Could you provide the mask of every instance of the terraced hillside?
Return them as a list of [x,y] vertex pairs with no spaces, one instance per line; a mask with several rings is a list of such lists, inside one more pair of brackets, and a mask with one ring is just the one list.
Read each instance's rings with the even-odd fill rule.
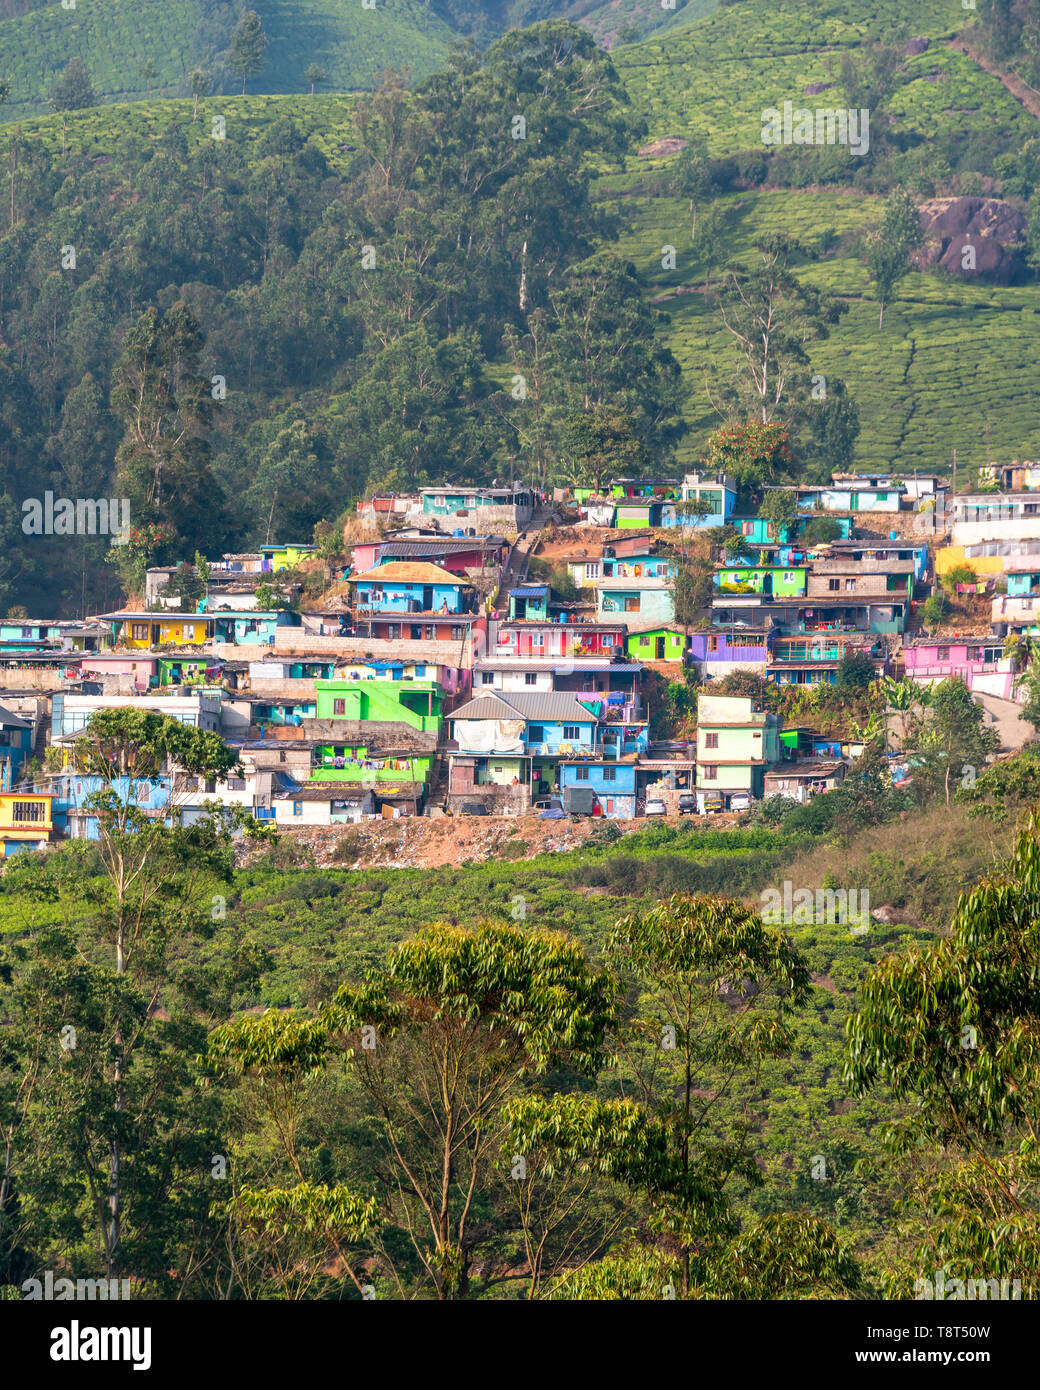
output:
[[[72,57],[83,59],[101,98],[111,101],[143,98],[152,94],[178,95],[186,92],[186,76],[192,67],[211,68],[215,55],[206,43],[213,41],[205,23],[210,7],[202,0],[77,0],[75,9],[65,10],[56,2],[0,24],[0,72],[11,85],[8,103],[0,112],[7,119],[45,111],[50,86]],[[304,73],[312,62],[326,69],[328,88],[341,91],[372,87],[381,69],[406,67],[418,78],[442,67],[453,34],[422,0],[381,0],[373,9],[362,9],[360,0],[264,0],[259,6],[268,39],[265,70],[251,80],[251,90],[270,94],[307,91]],[[157,76],[146,82],[145,65],[152,62]]]
[[[1032,457],[1040,447],[1040,427],[1031,404],[1040,387],[1034,344],[1040,327],[1040,290],[1032,281],[1008,288],[932,271],[907,275],[881,329],[862,255],[863,238],[881,218],[881,194],[844,183],[796,189],[753,188],[719,196],[717,244],[695,243],[688,204],[668,191],[669,158],[629,158],[627,174],[602,180],[603,201],[621,217],[620,249],[648,277],[670,317],[665,336],[693,387],[686,414],[693,428],[680,452],[685,462],[696,460],[706,434],[717,422],[705,385],[738,365],[722,322],[706,307],[704,287],[714,268],[748,255],[756,242],[774,231],[830,248],[807,275],[850,303],[849,313],[813,354],[814,370],[841,375],[858,404],[862,428],[856,458],[863,466],[944,469],[957,449],[958,467],[984,460],[986,427],[994,455]],[[709,154],[723,156],[761,149],[762,110],[783,103],[845,105],[837,69],[842,49],[855,52],[871,41],[898,43],[903,54],[911,38],[929,38],[926,50],[902,58],[899,83],[885,107],[886,129],[924,163],[937,140],[957,150],[962,164],[954,188],[1000,192],[992,159],[993,131],[1000,130],[1003,151],[1013,152],[1040,135],[1040,126],[998,80],[945,41],[955,33],[963,13],[941,0],[856,0],[820,5],[798,0],[746,0],[699,20],[676,16],[669,31],[617,51],[613,58],[652,137],[703,141]],[[676,269],[661,269],[665,246],[676,247]],[[812,84],[830,84],[819,97],[804,94]]]

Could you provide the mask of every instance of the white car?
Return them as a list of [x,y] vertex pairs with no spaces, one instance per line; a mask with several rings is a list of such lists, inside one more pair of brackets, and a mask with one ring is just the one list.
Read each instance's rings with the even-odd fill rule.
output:
[[645,805],[645,816],[662,815],[667,815],[667,807],[663,800],[656,798],[647,798]]

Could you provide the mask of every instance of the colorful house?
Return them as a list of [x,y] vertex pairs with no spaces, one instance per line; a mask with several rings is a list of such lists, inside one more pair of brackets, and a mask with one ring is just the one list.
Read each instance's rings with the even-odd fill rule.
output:
[[970,690],[1008,700],[1014,699],[1015,663],[1013,658],[1004,657],[1002,638],[956,637],[940,641],[930,637],[916,639],[903,646],[903,657],[906,674],[915,680],[928,684],[950,678],[961,679]]
[[461,524],[467,521],[477,526],[483,523],[507,525],[511,530],[522,530],[533,516],[537,501],[535,492],[519,484],[505,487],[429,487],[420,489],[423,515],[433,517],[458,517]]
[[277,628],[300,627],[300,615],[287,610],[222,609],[213,611],[214,629],[214,640],[229,644],[252,644],[274,646]]
[[83,654],[79,664],[83,674],[100,678],[124,676],[137,692],[144,692],[158,684],[160,658],[155,655],[146,655],[133,652]]
[[624,615],[625,622],[635,621],[642,625],[648,622],[668,624],[674,620],[674,591],[670,580],[663,578],[602,578],[596,585],[597,617],[606,618],[613,614]]
[[427,562],[393,561],[355,577],[351,582],[354,592],[354,608],[359,615],[384,614],[409,614],[417,616],[459,614],[473,610],[473,588],[469,581]]
[[699,791],[717,793],[727,805],[733,795],[742,793],[761,798],[766,769],[781,759],[778,716],[758,709],[751,698],[700,695],[698,699],[697,726],[697,785]]
[[719,679],[735,671],[764,672],[769,656],[770,632],[764,627],[757,628],[742,626],[714,627],[706,633],[694,634],[691,638],[691,660],[699,666],[704,679]]
[[589,759],[580,761],[561,760],[559,767],[561,793],[566,808],[571,790],[591,792],[594,802],[603,815],[609,818],[635,818],[637,802],[637,765],[636,761],[598,760]]
[[621,652],[624,647],[626,628],[624,622],[537,623],[501,621],[498,625],[494,656],[504,657],[534,656],[539,657],[597,656],[612,656]]
[[333,679],[315,681],[316,717],[320,720],[342,719],[363,722],[403,723],[416,730],[436,732],[440,729],[444,692],[438,684],[429,680],[406,681]]
[[540,585],[529,585],[509,590],[508,607],[509,620],[547,621],[549,617],[548,607],[550,598],[550,586]]
[[265,545],[260,547],[262,573],[275,572],[284,569],[294,569],[302,560],[316,553],[316,546],[312,544],[286,544],[284,545]]
[[0,705],[0,791],[7,792],[17,784],[25,764],[32,756],[33,749],[34,729],[32,723]]
[[843,659],[848,653],[860,652],[872,658],[878,676],[886,674],[888,667],[887,649],[850,634],[821,633],[814,635],[789,635],[777,636],[774,641],[772,655],[766,669],[767,679],[781,685],[789,684],[808,685],[822,683],[834,684]]
[[702,516],[677,519],[685,520],[685,524],[704,527],[725,525],[730,519],[736,503],[737,491],[735,483],[728,477],[703,477],[697,472],[684,474],[681,487],[682,501],[701,501],[711,509]]
[[52,795],[34,792],[16,793],[8,791],[0,791],[0,847],[4,858],[25,849],[36,849],[47,843],[53,831],[52,806]]
[[164,645],[200,645],[213,639],[215,619],[213,615],[165,612],[155,613],[143,611],[124,610],[101,616],[111,623],[114,643],[120,648],[147,649]]
[[626,644],[627,655],[636,660],[646,662],[665,661],[682,662],[691,641],[683,628],[676,624],[654,624],[644,630],[630,626]]
[[723,593],[743,593],[754,592],[769,597],[799,597],[806,593],[808,570],[804,568],[773,565],[738,564],[720,568],[716,573],[713,581]]

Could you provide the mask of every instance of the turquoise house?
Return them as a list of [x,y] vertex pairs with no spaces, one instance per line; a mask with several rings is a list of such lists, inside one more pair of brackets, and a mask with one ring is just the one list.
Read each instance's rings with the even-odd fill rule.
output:
[[622,616],[626,622],[631,619],[643,627],[651,623],[669,624],[674,618],[674,596],[671,581],[661,578],[632,578],[601,579],[596,585],[597,615],[602,618]]
[[223,643],[274,645],[276,628],[300,625],[299,615],[285,610],[221,610],[213,610],[211,615],[214,622],[214,640]]

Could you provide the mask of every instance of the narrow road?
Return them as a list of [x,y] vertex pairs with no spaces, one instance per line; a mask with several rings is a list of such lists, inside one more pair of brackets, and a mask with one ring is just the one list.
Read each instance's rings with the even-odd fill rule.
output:
[[982,706],[985,712],[985,722],[988,727],[995,728],[1000,738],[1002,751],[1017,750],[1034,737],[1034,731],[1031,725],[1021,718],[1020,707],[1014,703],[985,694],[975,693],[974,697]]

